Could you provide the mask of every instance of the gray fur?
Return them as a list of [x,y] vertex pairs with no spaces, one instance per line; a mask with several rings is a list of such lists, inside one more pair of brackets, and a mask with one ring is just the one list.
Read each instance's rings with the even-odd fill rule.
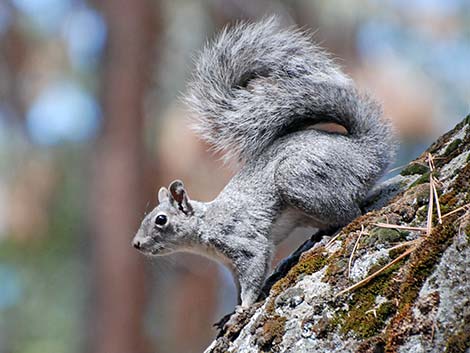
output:
[[[275,246],[295,228],[306,225],[322,229],[344,225],[360,214],[360,204],[392,159],[395,145],[389,123],[381,118],[381,109],[372,99],[359,93],[351,81],[321,49],[311,43],[307,35],[295,29],[280,29],[273,18],[254,24],[243,23],[225,31],[202,51],[193,80],[190,84],[187,101],[198,116],[196,128],[203,138],[225,153],[228,160],[237,160],[242,167],[215,200],[205,203],[190,200],[182,183],[177,181],[159,193],[160,204],[145,218],[134,240],[134,245],[146,254],[159,255],[175,251],[190,251],[214,258],[230,267],[239,283],[242,306],[248,306],[256,300],[268,272]],[[320,122],[336,122],[349,130],[346,135],[321,131],[311,127]],[[169,221],[164,227],[155,225],[155,218],[164,213]]]

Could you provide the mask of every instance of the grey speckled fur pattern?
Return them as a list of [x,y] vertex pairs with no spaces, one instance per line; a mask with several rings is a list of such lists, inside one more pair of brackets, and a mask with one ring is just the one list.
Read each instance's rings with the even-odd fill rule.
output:
[[[197,116],[196,129],[201,137],[226,154],[226,159],[239,162],[240,170],[213,202],[205,203],[190,200],[182,182],[176,181],[159,192],[159,205],[147,215],[134,239],[134,246],[148,255],[161,255],[176,251],[190,251],[214,258],[230,267],[239,285],[241,304],[246,307],[255,301],[266,278],[275,246],[295,228],[301,226],[310,226],[322,229],[346,224],[360,214],[360,205],[376,181],[384,172],[393,157],[395,143],[389,123],[382,119],[380,106],[367,96],[358,92],[350,78],[343,73],[329,56],[311,42],[308,35],[296,29],[280,29],[275,19],[271,18],[257,23],[242,23],[225,30],[202,50],[185,100]],[[349,132],[345,135],[317,130],[311,126],[324,122],[333,122],[344,126]]]

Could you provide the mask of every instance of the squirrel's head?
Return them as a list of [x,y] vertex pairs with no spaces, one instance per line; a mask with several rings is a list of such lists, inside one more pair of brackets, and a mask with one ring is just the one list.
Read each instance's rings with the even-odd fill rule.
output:
[[165,255],[185,248],[190,242],[191,237],[194,236],[196,222],[192,205],[182,182],[178,180],[174,180],[170,185],[168,189],[163,187],[159,190],[158,197],[159,204],[145,217],[137,233],[132,241],[132,245],[137,249],[147,255]]

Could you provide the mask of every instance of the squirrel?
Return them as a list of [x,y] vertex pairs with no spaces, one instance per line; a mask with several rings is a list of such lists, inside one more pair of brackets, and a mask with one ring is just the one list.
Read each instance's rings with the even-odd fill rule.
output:
[[395,146],[391,124],[383,118],[380,105],[368,96],[360,93],[353,83],[328,54],[312,42],[309,34],[297,28],[280,28],[277,18],[268,18],[256,23],[242,22],[225,29],[203,49],[196,63],[195,71],[185,99],[192,111],[196,113],[195,129],[215,150],[223,153],[226,161],[236,162],[240,169],[212,202],[191,201],[182,181],[176,180],[158,191],[159,204],[146,216],[133,240],[133,246],[147,255],[163,255],[178,251],[187,251],[200,254],[222,262],[232,271],[238,285],[240,309],[256,302],[268,274],[275,247],[297,227],[309,226],[322,230],[345,225],[361,214],[361,204],[372,187],[383,174],[393,158]]

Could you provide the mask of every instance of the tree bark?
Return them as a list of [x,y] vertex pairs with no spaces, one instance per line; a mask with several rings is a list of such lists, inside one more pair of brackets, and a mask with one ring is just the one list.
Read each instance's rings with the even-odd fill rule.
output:
[[101,4],[108,26],[108,43],[103,80],[103,91],[104,125],[94,157],[94,172],[92,184],[91,211],[94,252],[96,302],[90,325],[93,329],[92,336],[92,351],[98,353],[110,353],[149,352],[148,345],[145,341],[143,325],[144,310],[146,304],[144,259],[130,246],[130,242],[138,227],[145,207],[143,200],[145,157],[143,129],[143,100],[154,63],[153,59],[154,41],[153,20],[154,9],[151,1],[144,0],[103,0]]
[[451,131],[440,138],[421,156],[402,170],[400,175],[384,183],[376,189],[367,208],[372,210],[345,227],[335,237],[326,237],[303,255],[297,263],[272,286],[268,298],[232,318],[206,352],[325,352],[468,352],[470,348],[470,201],[470,116]]

